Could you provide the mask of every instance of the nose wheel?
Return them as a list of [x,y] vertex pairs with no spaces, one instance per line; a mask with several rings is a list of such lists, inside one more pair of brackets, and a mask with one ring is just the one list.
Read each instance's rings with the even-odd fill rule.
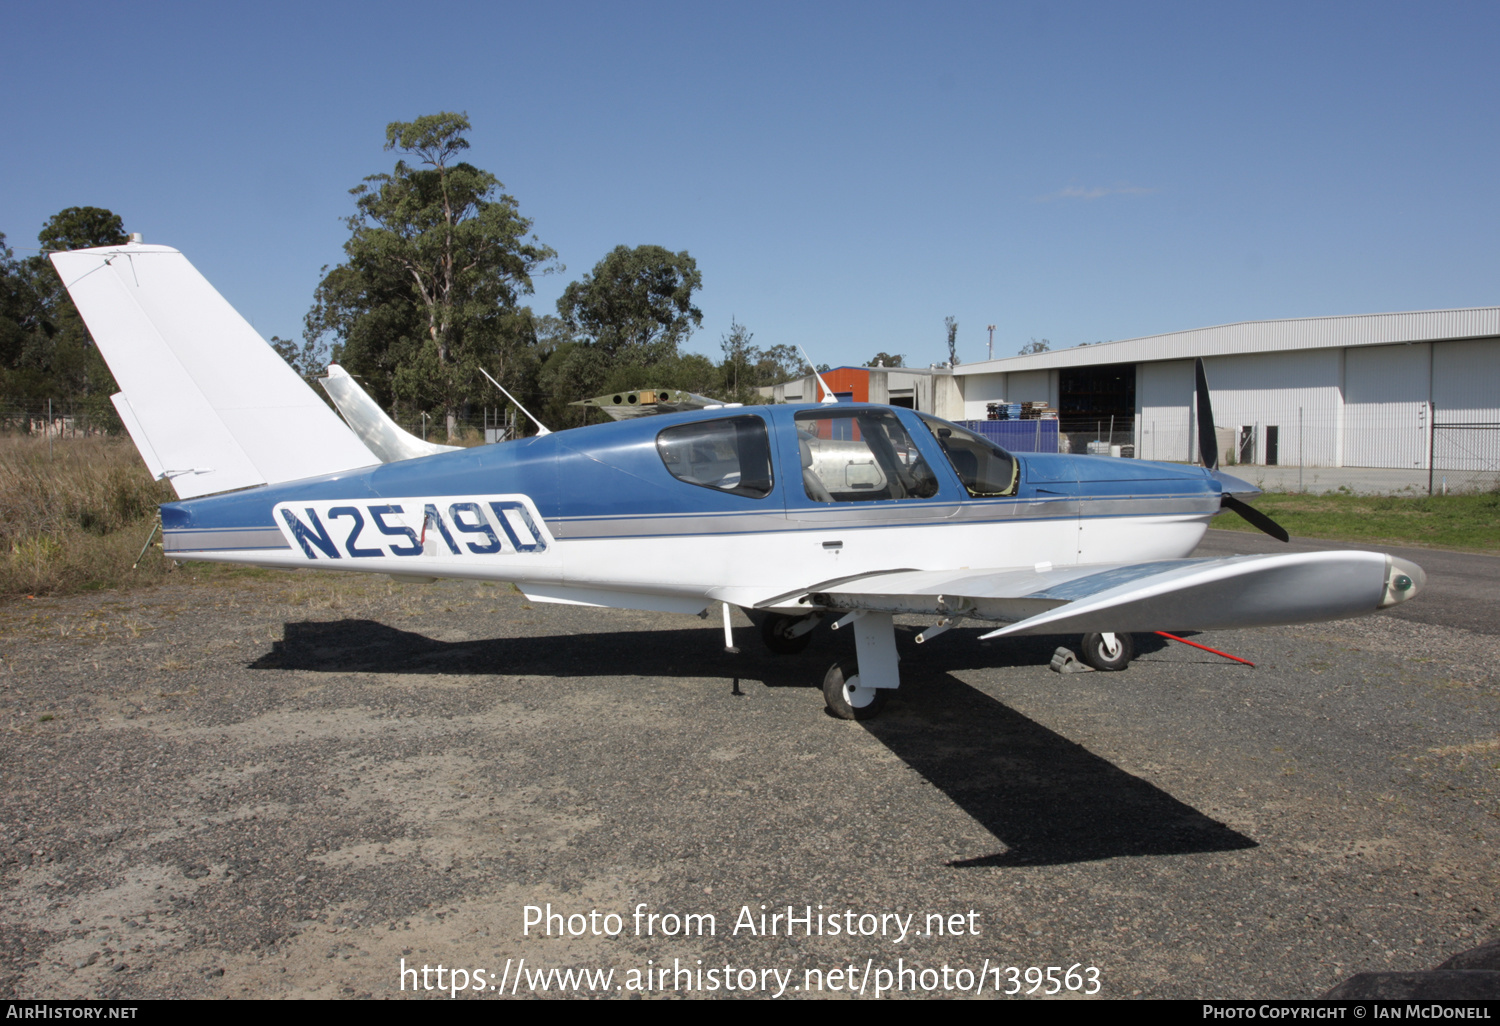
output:
[[1106,671],[1124,670],[1129,664],[1135,653],[1132,636],[1126,633],[1090,633],[1083,637],[1079,658],[1085,663],[1097,670]]

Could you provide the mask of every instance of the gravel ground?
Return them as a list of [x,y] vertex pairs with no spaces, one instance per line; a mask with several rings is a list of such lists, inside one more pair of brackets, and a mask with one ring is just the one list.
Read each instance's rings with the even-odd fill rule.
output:
[[[342,575],[204,576],[187,571],[157,589],[15,603],[0,610],[0,996],[26,998],[438,996],[400,967],[459,967],[491,997],[506,967],[615,969],[607,994],[628,997],[651,969],[750,970],[776,994],[778,970],[791,997],[819,969],[826,989],[878,985],[880,969],[936,970],[904,980],[907,994],[929,982],[1011,984],[1004,967],[1052,966],[1094,968],[1104,997],[1314,997],[1357,971],[1424,969],[1497,934],[1495,846],[1500,845],[1500,637],[1490,632],[1389,616],[1324,625],[1204,635],[1202,640],[1256,661],[1255,670],[1147,637],[1128,672],[1057,675],[1046,669],[1056,638],[981,644],[978,629],[958,629],[917,650],[914,619],[899,630],[906,682],[880,719],[862,725],[830,719],[814,683],[853,641],[820,629],[803,656],[771,657],[739,615],[741,656],[724,654],[716,620],[530,604],[506,587],[453,582],[421,587]],[[743,906],[758,914],[806,907],[894,934],[909,915],[908,936],[773,936],[734,928]],[[619,914],[619,936],[526,934],[525,909],[550,903],[554,912]],[[639,936],[631,913],[714,914],[714,936],[669,936],[671,918]]]

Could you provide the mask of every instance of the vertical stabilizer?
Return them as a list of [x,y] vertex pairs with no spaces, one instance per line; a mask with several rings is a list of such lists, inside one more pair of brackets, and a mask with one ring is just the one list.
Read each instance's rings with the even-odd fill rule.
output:
[[181,498],[350,470],[379,463],[365,445],[178,251],[171,247],[136,244],[51,254],[51,259],[120,386],[115,405],[153,474],[170,480]]

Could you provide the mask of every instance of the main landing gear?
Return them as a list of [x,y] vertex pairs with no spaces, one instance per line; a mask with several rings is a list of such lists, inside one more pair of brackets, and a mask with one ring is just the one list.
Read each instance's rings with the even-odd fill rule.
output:
[[765,617],[761,626],[762,639],[768,650],[777,655],[791,655],[801,653],[811,641],[811,633],[823,617],[817,613],[800,616],[772,613]]
[[865,720],[875,717],[884,706],[889,689],[869,687],[861,684],[857,665],[851,666],[847,678],[842,664],[834,663],[825,676],[822,687],[827,707],[831,714],[840,719]]
[[899,687],[899,673],[892,613],[853,611],[831,625],[834,631],[851,625],[855,632],[856,662],[846,670],[842,664],[835,663],[824,677],[823,692],[828,710],[837,718],[862,720],[874,717],[884,705],[888,691]]
[[[832,716],[850,720],[866,720],[878,715],[890,693],[899,686],[899,659],[896,650],[892,613],[853,610],[832,624],[831,629],[854,628],[857,659],[852,663],[835,663],[826,674],[821,686],[827,707]],[[1114,671],[1126,669],[1136,652],[1131,634],[1104,632],[1084,635],[1077,658],[1095,670]],[[801,617],[771,614],[762,626],[762,637],[773,652],[790,653],[805,649],[808,633],[817,620],[817,614]],[[945,619],[916,638],[919,643],[951,627],[951,621]]]

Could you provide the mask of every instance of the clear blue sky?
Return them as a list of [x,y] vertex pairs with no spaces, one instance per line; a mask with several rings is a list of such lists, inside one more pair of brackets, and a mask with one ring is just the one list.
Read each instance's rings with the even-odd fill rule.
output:
[[497,174],[568,270],[537,281],[532,307],[551,313],[558,293],[618,243],[689,250],[704,273],[704,325],[689,346],[714,355],[734,315],[763,343],[800,343],[821,363],[861,363],[879,350],[904,353],[914,365],[945,359],[943,317],[958,318],[961,360],[983,359],[989,322],[1001,356],[1043,336],[1056,348],[1237,320],[1499,304],[1500,4],[749,3],[219,4],[10,3],[4,7],[5,144],[0,155],[0,230],[22,251],[50,214],[73,204],[109,207],[150,241],[179,247],[264,335],[298,336],[322,266],[340,260],[351,186],[394,163],[382,148],[386,123],[440,110],[466,111],[472,120],[470,161]]

